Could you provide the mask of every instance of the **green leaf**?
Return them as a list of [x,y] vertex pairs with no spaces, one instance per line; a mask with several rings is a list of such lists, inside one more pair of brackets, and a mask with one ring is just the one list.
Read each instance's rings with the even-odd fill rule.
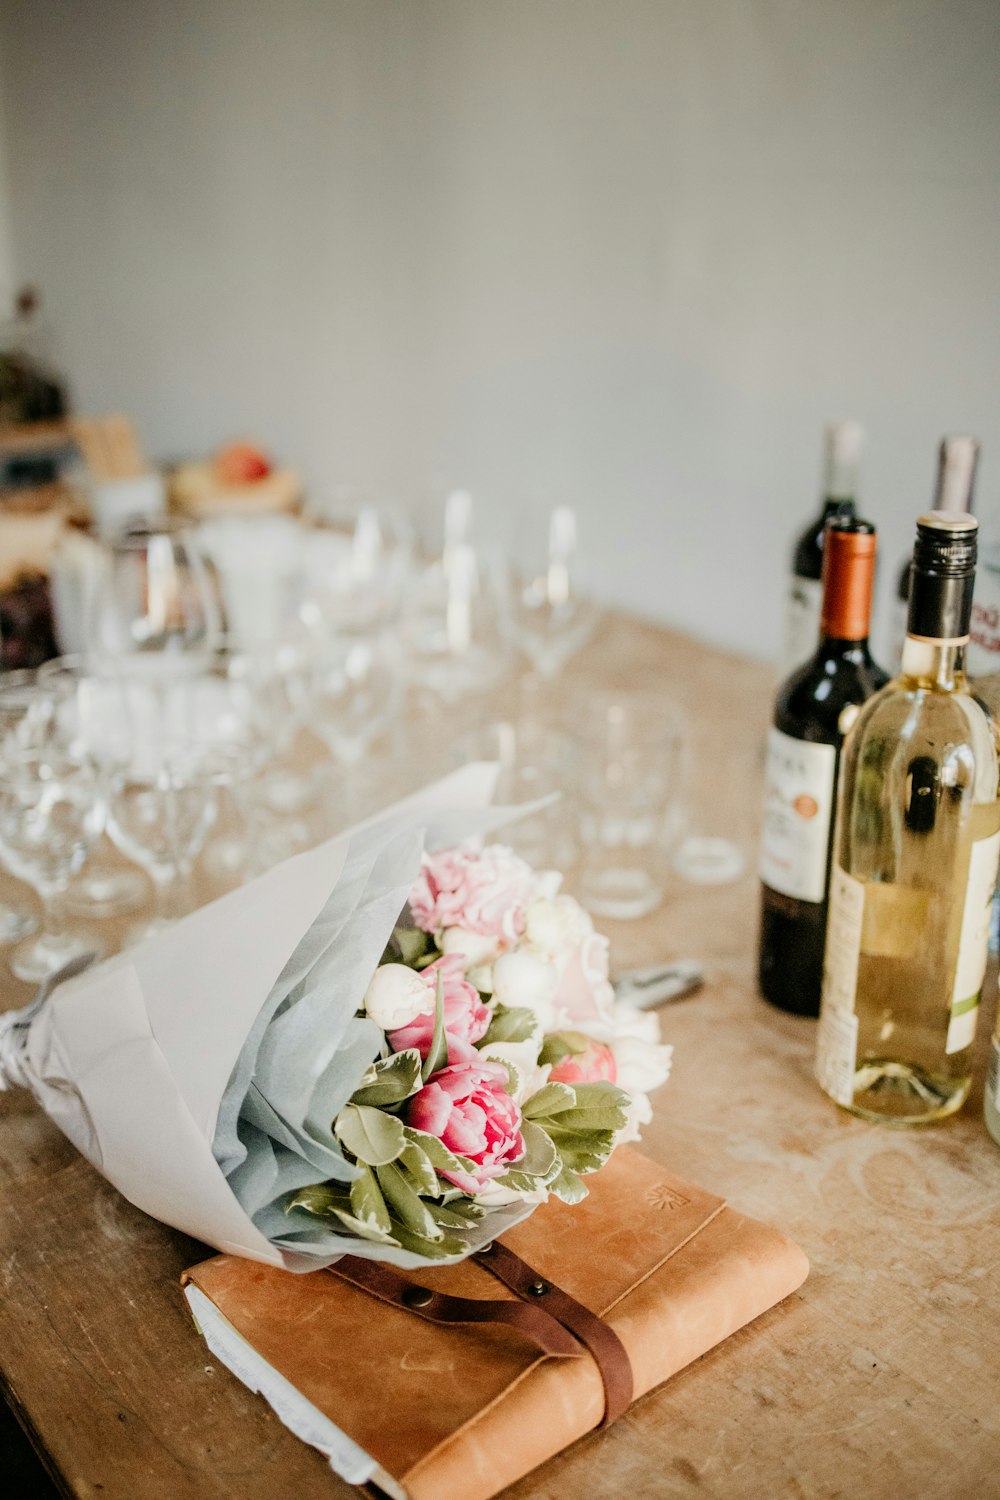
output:
[[532,1119],[549,1115],[555,1115],[567,1109],[573,1108],[576,1103],[576,1093],[574,1088],[562,1082],[551,1082],[544,1085],[526,1100],[522,1103],[522,1113],[525,1118]]
[[620,1131],[626,1125],[630,1098],[623,1090],[608,1082],[593,1082],[574,1085],[575,1106],[558,1111],[558,1123],[561,1127],[575,1130]]
[[374,1167],[385,1165],[395,1160],[401,1153],[406,1141],[401,1122],[394,1116],[369,1106],[349,1104],[340,1112],[335,1123],[335,1133],[347,1149],[361,1162]]
[[398,1244],[404,1249],[420,1255],[428,1259],[441,1259],[448,1256],[459,1255],[466,1256],[469,1252],[469,1245],[465,1240],[438,1232],[439,1237],[435,1240],[415,1233],[404,1226],[394,1224],[394,1233]]
[[421,1076],[421,1061],[419,1052],[415,1049],[406,1049],[375,1062],[369,1067],[351,1098],[352,1104],[383,1108],[400,1103],[417,1090]]
[[454,1154],[436,1137],[406,1124],[403,1128],[406,1139],[415,1142],[427,1156],[437,1171],[470,1172],[473,1168],[473,1163],[468,1159]]
[[422,1068],[422,1078],[425,1083],[434,1073],[447,1064],[448,1056],[448,1047],[445,1029],[443,987],[443,976],[439,969],[437,976],[435,1003],[435,1019],[431,1046]]
[[393,941],[399,955],[399,961],[410,967],[415,967],[418,960],[432,950],[436,952],[431,936],[419,928],[411,927],[397,927],[393,934]]
[[545,1128],[529,1120],[522,1120],[522,1133],[526,1148],[525,1155],[510,1167],[500,1180],[503,1186],[519,1192],[530,1192],[546,1186],[557,1176],[562,1168],[562,1162],[555,1144]]
[[361,1169],[361,1174],[350,1187],[350,1206],[353,1217],[363,1223],[384,1233],[389,1233],[391,1228],[389,1213],[373,1172],[366,1166]]
[[487,1211],[468,1199],[461,1199],[449,1203],[431,1202],[427,1206],[436,1223],[445,1228],[467,1229],[473,1227],[481,1221]]
[[415,1234],[431,1240],[439,1240],[442,1234],[427,1207],[396,1165],[390,1163],[377,1167],[376,1172],[379,1186],[393,1215],[400,1220],[403,1226]]
[[436,1197],[442,1189],[430,1159],[421,1146],[412,1140],[408,1140],[405,1145],[396,1165],[404,1169],[416,1192],[429,1197]]
[[551,1119],[541,1123],[544,1130],[549,1133],[564,1165],[575,1172],[584,1174],[597,1170],[606,1163],[614,1149],[617,1136],[616,1131],[575,1131],[564,1129],[557,1121],[562,1117],[557,1117],[555,1121]]
[[568,1058],[577,1055],[585,1049],[572,1046],[561,1034],[551,1033],[545,1037],[539,1056],[539,1064],[544,1065],[557,1066]]
[[417,972],[421,971],[433,963],[440,955],[436,949],[432,948],[415,960],[412,966]]
[[588,1190],[577,1174],[568,1168],[564,1167],[558,1176],[549,1185],[550,1192],[567,1204],[576,1204],[583,1200],[588,1194]]
[[326,1217],[332,1216],[342,1209],[349,1209],[351,1205],[350,1191],[346,1185],[327,1183],[321,1183],[303,1187],[293,1194],[285,1205],[286,1214],[294,1209],[302,1209],[317,1216]]
[[538,1021],[534,1011],[524,1007],[508,1007],[498,1003],[494,1007],[491,1023],[480,1045],[486,1046],[492,1043],[526,1041],[536,1034],[538,1027]]
[[398,1246],[399,1242],[395,1235],[395,1225],[392,1232],[388,1232],[368,1221],[363,1221],[356,1218],[348,1212],[342,1211],[337,1211],[336,1216],[343,1226],[356,1236],[382,1245],[393,1246]]

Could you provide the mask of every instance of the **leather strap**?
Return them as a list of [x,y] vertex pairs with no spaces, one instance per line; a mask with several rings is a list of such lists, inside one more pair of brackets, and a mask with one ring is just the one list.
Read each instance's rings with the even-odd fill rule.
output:
[[520,1301],[469,1299],[434,1291],[410,1280],[385,1264],[353,1256],[345,1256],[329,1267],[329,1271],[380,1300],[436,1324],[499,1323],[511,1326],[528,1339],[544,1354],[562,1357],[579,1357],[583,1352],[580,1345],[563,1326],[563,1321],[544,1307]]
[[473,1259],[523,1298],[536,1301],[537,1311],[543,1301],[547,1311],[582,1342],[597,1363],[605,1389],[605,1411],[601,1426],[607,1427],[628,1409],[633,1393],[633,1374],[627,1351],[610,1325],[560,1288],[535,1271],[515,1253],[498,1240],[474,1255]]

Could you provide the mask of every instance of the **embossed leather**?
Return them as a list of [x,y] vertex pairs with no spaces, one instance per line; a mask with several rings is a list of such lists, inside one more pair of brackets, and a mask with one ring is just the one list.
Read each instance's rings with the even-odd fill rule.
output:
[[[245,1338],[313,1403],[396,1478],[414,1500],[486,1500],[601,1423],[605,1408],[604,1384],[592,1358],[541,1358],[518,1332],[498,1325],[443,1326],[429,1322],[323,1272],[299,1276],[235,1257],[217,1256],[186,1273]],[[503,1241],[529,1265],[611,1326],[629,1355],[635,1398],[647,1392],[795,1290],[809,1271],[805,1255],[780,1232],[734,1212],[718,1198],[673,1176],[631,1148],[621,1148],[602,1172],[588,1179],[589,1197],[573,1208],[553,1201],[509,1232]],[[481,1266],[468,1260],[456,1266],[403,1274],[416,1283],[453,1296],[492,1299],[515,1296]]]

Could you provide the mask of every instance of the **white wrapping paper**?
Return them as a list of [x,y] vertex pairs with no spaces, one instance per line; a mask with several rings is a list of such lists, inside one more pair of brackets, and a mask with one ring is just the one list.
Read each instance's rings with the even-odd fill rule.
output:
[[[339,1235],[301,1213],[289,1220],[276,1200],[291,1188],[354,1172],[337,1148],[331,1122],[378,1051],[382,1033],[355,1012],[418,871],[422,851],[490,832],[520,810],[488,809],[497,767],[479,763],[462,769],[396,805],[385,814],[284,864],[193,914],[147,943],[65,979],[22,1012],[0,1015],[0,1087],[26,1086],[85,1157],[138,1208],[222,1250],[295,1270],[316,1269],[346,1252],[419,1265],[419,1257]],[[490,1213],[468,1247],[497,1235],[528,1211],[520,1207]]]

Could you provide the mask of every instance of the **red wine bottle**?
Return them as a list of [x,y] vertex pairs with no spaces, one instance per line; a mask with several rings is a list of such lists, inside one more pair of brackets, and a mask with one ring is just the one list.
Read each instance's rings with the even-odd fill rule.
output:
[[786,614],[783,671],[786,675],[811,657],[818,643],[822,590],[822,560],[826,525],[837,516],[854,516],[859,460],[864,435],[862,427],[855,420],[828,423],[825,434],[824,500],[820,512],[798,537],[794,548]]
[[819,1014],[828,899],[830,850],[840,746],[859,707],[889,679],[870,656],[868,641],[877,538],[875,528],[867,521],[842,516],[830,522],[825,533],[820,642],[811,659],[785,681],[778,694],[768,745],[760,868],[762,891],[758,983],[765,998],[786,1011],[814,1017]]

